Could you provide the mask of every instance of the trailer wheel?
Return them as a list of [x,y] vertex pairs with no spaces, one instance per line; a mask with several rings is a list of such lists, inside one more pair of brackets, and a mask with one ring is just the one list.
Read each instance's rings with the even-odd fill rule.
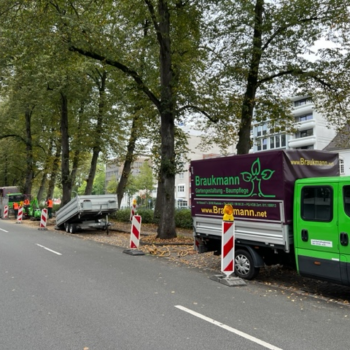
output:
[[239,277],[243,279],[250,280],[254,278],[258,273],[260,269],[255,267],[254,264],[251,254],[248,251],[240,249],[236,251],[235,258],[235,274]]

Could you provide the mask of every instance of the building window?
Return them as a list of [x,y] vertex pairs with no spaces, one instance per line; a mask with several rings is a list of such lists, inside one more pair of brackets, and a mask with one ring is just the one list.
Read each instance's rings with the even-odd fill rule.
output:
[[303,115],[295,118],[296,122],[301,122],[309,120],[312,120],[313,119],[313,115],[312,113],[308,113],[310,114]]
[[312,103],[312,100],[309,98],[303,98],[305,99],[301,99],[297,101],[294,101],[294,107],[296,107],[304,105],[311,103]]
[[185,192],[185,186],[183,185],[179,185],[178,188],[178,192]]
[[276,148],[279,148],[280,146],[280,135],[278,135],[275,137],[275,141],[277,142],[275,142]]
[[313,129],[306,129],[308,130],[304,130],[297,133],[295,135],[296,138],[301,138],[311,136],[313,135]]
[[258,125],[260,126],[257,126],[257,134],[258,138],[260,136],[262,136],[262,126]]
[[274,149],[275,145],[274,147],[274,141],[275,137],[270,137],[270,148],[273,149]]
[[266,150],[267,148],[267,139],[263,139],[262,142],[263,146],[263,150]]
[[179,200],[178,203],[178,208],[187,208],[188,206],[188,202],[184,200]]
[[286,135],[281,135],[281,145],[282,147],[286,147]]
[[267,134],[267,124],[263,124],[262,129],[262,134],[265,135]]
[[257,142],[257,149],[259,152],[262,148],[261,147],[261,139],[258,139]]
[[182,172],[183,173],[179,173],[179,179],[184,179],[184,173]]

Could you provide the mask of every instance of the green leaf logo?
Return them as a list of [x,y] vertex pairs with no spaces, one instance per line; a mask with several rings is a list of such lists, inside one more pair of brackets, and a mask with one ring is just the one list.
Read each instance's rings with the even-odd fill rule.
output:
[[269,180],[272,176],[274,172],[274,170],[266,169],[261,172],[261,176],[263,180]]
[[261,167],[260,166],[260,161],[258,157],[257,160],[252,163],[251,170],[251,174],[254,176],[256,176],[260,174]]
[[246,182],[250,182],[252,179],[252,175],[248,172],[242,172],[241,174],[244,181]]

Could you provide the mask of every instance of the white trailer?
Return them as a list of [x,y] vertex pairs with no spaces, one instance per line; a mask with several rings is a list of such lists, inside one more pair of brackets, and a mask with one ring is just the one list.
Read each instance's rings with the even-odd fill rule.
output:
[[97,228],[109,231],[110,224],[108,220],[109,215],[117,211],[118,207],[117,194],[108,194],[106,195],[87,195],[77,196],[56,212],[56,228],[61,230],[65,229],[67,232],[74,233],[80,230],[91,228]]

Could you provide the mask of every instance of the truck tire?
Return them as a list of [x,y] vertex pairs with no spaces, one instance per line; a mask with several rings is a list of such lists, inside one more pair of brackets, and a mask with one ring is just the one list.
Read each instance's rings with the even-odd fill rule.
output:
[[251,255],[248,251],[242,249],[238,249],[235,254],[235,275],[243,279],[250,280],[254,278],[258,273],[260,269],[254,266],[254,262]]
[[65,230],[68,234],[70,229],[70,224],[66,223],[68,224],[65,224]]
[[70,224],[69,227],[69,232],[72,234],[76,232],[76,226],[74,224]]

